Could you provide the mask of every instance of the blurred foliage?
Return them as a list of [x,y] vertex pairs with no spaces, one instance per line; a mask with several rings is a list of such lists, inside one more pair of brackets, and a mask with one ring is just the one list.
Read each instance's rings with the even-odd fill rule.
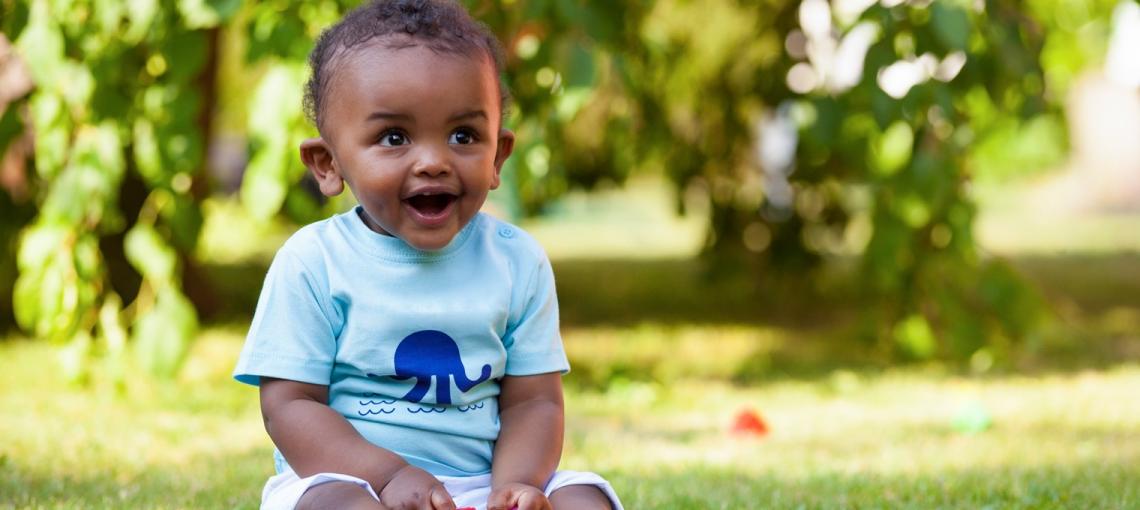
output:
[[1041,298],[1004,263],[981,258],[971,232],[976,212],[968,190],[970,180],[1014,174],[1059,163],[1067,143],[1059,104],[1073,75],[1104,54],[1105,23],[1114,2],[1035,1],[837,2],[660,0],[656,2],[473,2],[474,10],[505,36],[512,59],[507,71],[518,103],[516,122],[522,143],[511,174],[523,210],[533,211],[569,187],[623,180],[634,171],[663,172],[674,181],[681,210],[691,196],[704,197],[711,208],[706,252],[713,263],[734,278],[748,277],[741,267],[759,269],[755,279],[777,271],[803,275],[829,256],[861,255],[867,308],[865,335],[878,349],[902,357],[967,359],[979,352],[1002,358],[1013,343],[1033,336],[1046,316]]
[[208,191],[201,177],[207,135],[209,86],[203,87],[214,43],[211,31],[232,14],[240,2],[77,1],[37,1],[0,3],[0,20],[4,34],[13,34],[17,51],[36,86],[31,93],[6,106],[23,129],[5,131],[0,147],[7,147],[24,129],[34,133],[34,155],[24,179],[38,212],[20,233],[13,307],[18,324],[33,335],[63,344],[63,367],[70,380],[86,377],[94,359],[103,359],[112,378],[121,382],[129,365],[159,375],[169,375],[180,363],[197,328],[197,314],[183,292],[181,268],[195,245],[202,219],[198,204]]
[[[898,356],[968,358],[983,348],[996,355],[1033,332],[1044,316],[1039,297],[1003,263],[981,259],[971,231],[976,212],[968,190],[971,179],[1009,175],[1055,163],[1064,156],[1065,129],[1058,105],[1078,72],[1103,54],[1112,1],[1043,0],[837,1],[813,0],[465,0],[465,4],[501,38],[507,50],[506,78],[514,99],[509,122],[520,140],[504,174],[512,214],[533,214],[569,189],[622,181],[635,172],[663,172],[674,182],[681,211],[696,197],[710,206],[707,252],[714,264],[739,276],[742,267],[800,274],[832,256],[861,255],[868,312],[865,331],[877,348]],[[160,375],[174,372],[197,325],[192,255],[201,226],[201,202],[213,192],[203,166],[216,100],[219,34],[240,36],[246,65],[258,69],[256,84],[240,84],[248,99],[249,161],[239,195],[251,215],[264,221],[283,212],[299,222],[318,218],[327,211],[299,182],[305,173],[295,153],[299,140],[314,133],[300,111],[306,57],[315,36],[355,2],[326,0],[312,2],[209,0],[0,0],[0,28],[14,43],[36,86],[6,106],[0,125],[0,151],[34,132],[34,156],[24,176],[29,192],[3,202],[3,233],[20,231],[14,299],[15,319],[27,331],[65,345],[72,377],[81,378],[93,358],[105,358],[121,378],[129,351],[140,366]],[[16,214],[33,203],[37,215]]]

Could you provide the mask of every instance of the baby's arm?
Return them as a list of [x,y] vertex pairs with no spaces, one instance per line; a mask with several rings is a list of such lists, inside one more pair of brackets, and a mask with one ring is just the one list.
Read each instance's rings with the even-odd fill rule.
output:
[[507,376],[502,379],[499,399],[501,429],[493,454],[492,479],[492,491],[488,504],[488,510],[507,510],[517,505],[519,510],[550,509],[549,503],[543,494],[543,489],[559,463],[563,443],[564,407],[560,372],[527,376]]
[[390,508],[433,508],[437,510],[454,510],[454,504],[440,482],[426,471],[410,465],[397,454],[372,444],[361,436],[345,418],[328,406],[328,387],[287,380],[262,377],[260,384],[261,409],[267,432],[296,473],[301,477],[323,472],[331,472],[351,475],[366,480],[381,497],[381,501]]

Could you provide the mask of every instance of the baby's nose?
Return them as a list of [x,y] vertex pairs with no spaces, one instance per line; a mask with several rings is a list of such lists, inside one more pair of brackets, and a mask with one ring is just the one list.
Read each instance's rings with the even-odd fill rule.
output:
[[423,147],[418,156],[413,170],[416,175],[437,176],[443,174],[448,173],[450,169],[450,163],[446,154],[446,151],[430,147]]

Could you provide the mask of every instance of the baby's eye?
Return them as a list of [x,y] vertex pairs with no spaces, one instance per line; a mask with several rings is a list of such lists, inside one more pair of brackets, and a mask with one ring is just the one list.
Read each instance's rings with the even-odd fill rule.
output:
[[409,143],[408,137],[404,133],[394,130],[390,130],[385,132],[380,136],[379,143],[384,146],[401,146]]
[[468,129],[459,129],[452,133],[449,137],[448,143],[453,144],[459,144],[461,145],[472,144],[476,142],[476,136],[474,132]]

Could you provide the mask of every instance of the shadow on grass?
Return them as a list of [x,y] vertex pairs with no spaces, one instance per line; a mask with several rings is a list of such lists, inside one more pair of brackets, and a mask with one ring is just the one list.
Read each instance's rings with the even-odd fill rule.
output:
[[631,325],[648,322],[664,324],[752,324],[794,328],[814,329],[850,319],[856,301],[855,288],[841,272],[820,270],[798,275],[745,273],[721,274],[701,260],[685,259],[660,259],[646,260],[616,259],[612,260],[560,260],[553,263],[557,282],[562,321],[567,326]]
[[[842,263],[804,274],[785,274],[775,271],[757,274],[731,273],[726,276],[699,259],[571,259],[554,261],[563,324],[568,327],[623,326],[644,323],[677,324],[750,324],[799,329],[834,329],[835,324],[846,324],[858,315],[861,304],[855,263]],[[1025,256],[1010,261],[1044,291],[1051,301],[1088,315],[1123,309],[1140,311],[1140,253],[1121,253],[1097,255]],[[208,264],[202,267],[218,304],[213,312],[202,317],[205,324],[246,323],[252,315],[268,265],[262,261],[239,264]]]
[[[838,368],[875,371],[892,360],[879,359],[869,344],[860,341],[857,331],[862,306],[855,264],[849,261],[804,274],[718,272],[699,259],[566,259],[553,262],[559,293],[561,317],[564,329],[599,328],[632,328],[651,323],[663,328],[736,326],[764,328],[788,339],[778,349],[737,352],[741,368],[729,376],[741,382],[826,376]],[[1049,298],[1061,319],[1043,339],[1025,345],[1021,358],[1011,367],[1023,371],[1071,370],[1103,367],[1140,359],[1140,254],[1124,253],[1103,255],[1072,255],[1022,257],[1011,262]],[[267,265],[252,263],[240,265],[215,265],[205,268],[221,304],[214,315],[202,318],[208,323],[247,324],[255,307]],[[612,364],[603,366],[590,359],[578,361],[569,381],[587,387],[604,384],[614,376],[643,380],[656,370],[634,359],[614,359]],[[655,359],[651,351],[670,348],[668,341],[648,343],[638,359]],[[707,331],[710,341],[717,341],[716,331]],[[627,335],[613,341],[630,342]]]
[[1052,301],[1068,302],[1085,312],[1094,313],[1124,307],[1140,310],[1140,252],[1104,254],[1064,254],[1049,256],[1039,255],[1019,257],[1012,259],[1013,264],[1041,287]]
[[[734,323],[755,324],[803,329],[829,329],[857,316],[862,306],[857,264],[853,261],[841,261],[807,273],[781,274],[776,271],[752,274],[742,272],[719,276],[701,260],[690,259],[616,260],[562,260],[554,262],[563,320],[569,326],[624,325],[646,322],[698,324]],[[1124,309],[1140,312],[1140,252],[1095,255],[1024,256],[1010,260],[1032,284],[1041,288],[1051,302],[1078,309],[1081,313],[1092,315]],[[1132,333],[1140,334],[1140,324]]]
[[[841,314],[852,305],[849,289],[837,289],[846,282],[812,275],[780,278],[759,276],[714,277],[702,261],[689,259],[613,259],[609,260],[561,260],[553,262],[563,324],[569,327],[637,324],[647,322],[670,324],[759,324],[793,326],[808,326],[834,314]],[[248,321],[256,306],[258,295],[268,266],[260,262],[234,265],[208,265],[204,270],[221,305],[214,314],[202,319],[214,323]]]
[[[720,275],[700,259],[571,259],[554,261],[563,322],[569,326],[627,325],[648,322],[671,324],[760,324],[787,327],[817,328],[853,317],[861,305],[855,263],[841,263],[803,274],[746,274]],[[1012,264],[1044,291],[1052,302],[1066,304],[1091,314],[1122,308],[1140,310],[1140,253],[1120,253],[1099,255],[1028,256],[1011,259]],[[219,322],[247,320],[253,313],[267,265],[256,263],[236,265],[210,265],[205,269],[222,305],[217,316],[209,319]]]

